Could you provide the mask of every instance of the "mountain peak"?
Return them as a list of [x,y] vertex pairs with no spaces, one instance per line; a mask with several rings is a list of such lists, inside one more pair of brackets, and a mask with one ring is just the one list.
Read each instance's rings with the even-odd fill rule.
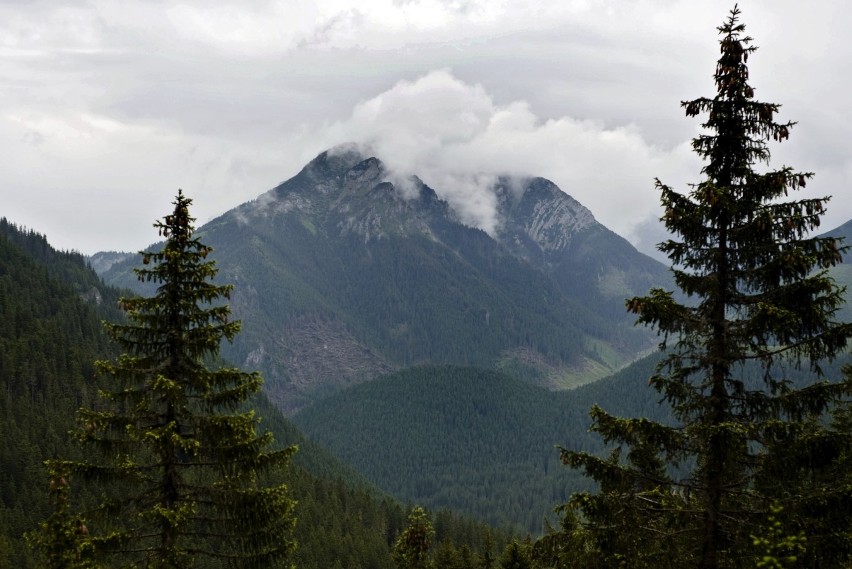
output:
[[384,181],[385,170],[381,161],[374,157],[370,157],[360,161],[346,170],[344,175],[343,188],[346,192],[359,189],[364,189],[369,190]]
[[[379,158],[372,155],[370,146],[346,142],[326,150],[312,160],[294,177],[238,209],[236,215],[249,219],[269,215],[280,215],[295,211],[307,217],[335,215],[337,230],[343,234],[358,234],[367,242],[391,234],[421,234],[431,239],[436,238],[430,226],[438,217],[455,224],[462,218],[457,210],[413,173],[391,172]],[[536,260],[553,263],[553,255],[560,256],[570,248],[579,234],[591,230],[604,230],[590,211],[551,181],[541,177],[519,177],[501,176],[490,189],[496,197],[498,228],[492,236],[518,256],[528,261]]]
[[[403,366],[427,362],[510,367],[528,379],[553,387],[564,387],[598,377],[633,357],[650,343],[644,331],[624,332],[623,297],[665,282],[665,267],[644,256],[597,222],[588,210],[545,178],[500,178],[488,187],[500,221],[494,235],[466,225],[448,197],[472,190],[464,184],[434,190],[410,172],[398,172],[361,146],[348,143],[319,154],[293,178],[201,227],[207,243],[214,247],[224,282],[239,283],[231,303],[235,314],[245,322],[245,332],[224,354],[233,361],[263,370],[271,397],[290,412],[329,392]],[[126,263],[115,262],[107,272],[134,278]]]
[[503,241],[514,242],[519,245],[522,240],[530,239],[544,252],[561,251],[567,249],[576,234],[591,227],[599,225],[590,210],[562,190],[551,181],[541,177],[529,178],[517,178],[501,177],[495,187],[503,225],[500,234]]
[[330,174],[340,176],[357,164],[363,161],[372,155],[371,149],[367,146],[349,142],[337,145],[327,150],[322,152],[312,160],[303,168],[302,172],[308,172],[325,176]]

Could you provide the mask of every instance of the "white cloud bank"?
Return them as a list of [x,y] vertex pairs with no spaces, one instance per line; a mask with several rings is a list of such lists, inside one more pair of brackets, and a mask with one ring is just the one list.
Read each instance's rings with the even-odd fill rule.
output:
[[[699,178],[699,163],[686,147],[699,122],[684,118],[678,101],[711,93],[718,26],[729,8],[713,0],[363,0],[260,0],[256,2],[184,0],[56,0],[49,2],[0,0],[0,214],[45,234],[54,245],[90,253],[107,248],[141,249],[156,237],[150,225],[166,212],[178,186],[195,199],[194,212],[200,223],[260,194],[293,174],[318,152],[345,141],[372,142],[382,158],[400,172],[415,172],[466,213],[466,222],[493,229],[493,201],[481,190],[498,172],[545,176],[591,209],[600,221],[637,242],[650,235],[658,201],[652,182],[657,176],[681,190]],[[783,104],[782,118],[800,121],[789,144],[773,145],[774,165],[788,164],[818,173],[807,192],[836,194],[824,225],[836,226],[852,217],[852,207],[844,195],[852,167],[847,141],[852,123],[847,111],[852,45],[848,32],[852,3],[835,0],[803,5],[795,0],[741,0],[744,20],[761,49],[750,63],[759,98]]]
[[466,83],[445,69],[433,71],[413,81],[401,81],[388,90],[357,105],[348,119],[327,126],[321,135],[328,145],[349,140],[368,144],[392,170],[401,174],[416,174],[453,205],[467,222],[491,232],[497,223],[494,200],[487,188],[497,174],[543,176],[553,181],[564,191],[588,207],[604,225],[623,235],[631,235],[635,227],[657,212],[658,197],[653,193],[653,178],[658,177],[672,184],[682,183],[697,169],[686,144],[670,149],[659,148],[646,141],[638,128],[632,125],[608,129],[598,122],[567,117],[544,120],[537,117],[525,101],[516,101],[500,105],[481,86]]

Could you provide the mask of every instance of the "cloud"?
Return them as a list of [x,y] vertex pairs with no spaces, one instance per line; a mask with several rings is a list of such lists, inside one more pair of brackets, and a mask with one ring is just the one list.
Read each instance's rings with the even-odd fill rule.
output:
[[656,212],[657,197],[653,191],[653,178],[660,177],[672,183],[680,182],[694,164],[686,144],[666,150],[649,143],[634,124],[609,127],[595,121],[564,117],[542,120],[521,100],[499,105],[481,85],[465,83],[446,68],[430,72],[412,81],[401,81],[382,93],[358,104],[348,119],[328,125],[322,134],[328,145],[347,140],[355,140],[369,144],[389,168],[401,175],[416,174],[454,206],[466,222],[492,233],[497,223],[495,199],[489,190],[496,175],[541,176],[551,179],[567,193],[591,209],[599,221],[623,235],[631,235],[635,227]]
[[659,220],[660,215],[651,215],[635,225],[630,235],[631,241],[637,249],[650,256],[666,264],[670,264],[669,258],[657,249],[657,245],[673,237],[667,231],[665,227]]
[[[401,172],[416,172],[464,211],[468,222],[487,229],[496,223],[485,187],[498,171],[545,176],[590,208],[601,221],[632,239],[632,226],[656,215],[655,176],[681,190],[698,179],[700,166],[686,147],[699,122],[684,119],[678,101],[711,93],[718,26],[729,8],[713,0],[564,0],[372,0],[353,4],[348,0],[262,0],[255,2],[184,0],[106,0],[29,2],[0,0],[0,167],[4,216],[44,232],[56,245],[84,250],[142,248],[151,240],[151,223],[166,210],[178,186],[196,199],[195,211],[200,223],[260,194],[293,175],[316,154],[341,141],[376,140],[378,153]],[[845,111],[852,43],[846,30],[851,5],[837,1],[815,3],[804,10],[793,0],[742,3],[744,20],[761,49],[749,63],[759,98],[783,104],[782,118],[799,121],[790,142],[772,147],[774,162],[817,172],[807,192],[835,195],[824,226],[839,225],[852,214],[842,195],[852,169],[846,142],[852,121]]]
[[[59,246],[91,252],[109,248],[139,249],[155,238],[150,225],[166,212],[178,188],[182,186],[190,197],[199,197],[194,213],[201,223],[222,211],[221,203],[245,201],[231,196],[259,193],[257,177],[264,165],[277,172],[278,152],[265,152],[252,146],[192,135],[150,124],[121,122],[107,116],[78,112],[32,111],[0,115],[0,147],[5,149],[3,157],[4,191],[14,195],[1,213],[13,221],[39,231],[49,230],[48,238]],[[273,179],[268,170],[265,177]]]

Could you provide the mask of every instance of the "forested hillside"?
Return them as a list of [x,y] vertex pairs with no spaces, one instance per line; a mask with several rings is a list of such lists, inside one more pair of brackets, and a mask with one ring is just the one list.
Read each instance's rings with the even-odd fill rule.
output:
[[[104,286],[79,254],[55,251],[41,234],[20,229],[3,219],[0,226],[0,391],[0,567],[31,568],[41,567],[21,537],[49,515],[48,476],[42,461],[58,457],[80,457],[79,450],[68,438],[76,410],[95,401],[94,361],[110,354],[100,319],[118,317],[118,291]],[[280,445],[296,443],[301,447],[293,467],[284,475],[298,504],[296,538],[299,544],[295,559],[300,568],[351,567],[392,568],[391,547],[406,518],[406,507],[370,487],[361,477],[302,436],[264,397],[258,398],[253,405]],[[499,551],[510,537],[448,512],[435,512],[433,518],[441,540],[468,546],[472,552]],[[86,502],[86,491],[75,485],[74,501]]]
[[561,467],[555,444],[591,451],[601,451],[600,441],[588,433],[590,404],[599,402],[619,412],[638,412],[657,417],[660,411],[651,391],[643,388],[656,359],[649,358],[614,377],[574,391],[553,393],[492,370],[448,366],[428,366],[408,369],[352,388],[318,403],[293,417],[297,425],[340,457],[360,470],[369,480],[398,498],[435,508],[450,507],[500,526],[508,525],[535,534],[542,531],[542,523],[554,505],[565,500],[570,493],[586,487],[583,479]]
[[[303,431],[362,472],[369,481],[401,500],[460,511],[500,526],[508,525],[534,535],[541,532],[543,520],[572,493],[592,487],[587,480],[561,465],[557,446],[603,455],[608,447],[588,429],[592,422],[588,412],[595,404],[618,416],[634,416],[667,423],[674,421],[668,408],[659,404],[660,396],[647,385],[661,356],[651,354],[607,378],[566,392],[551,392],[493,371],[453,366],[426,366],[404,370],[347,390],[311,406],[292,418]],[[814,380],[808,370],[790,370],[792,385],[807,385]],[[756,363],[743,372],[749,388],[759,387],[760,370]],[[827,377],[837,378],[848,357],[823,365]]]
[[7,567],[27,567],[29,556],[20,539],[23,532],[33,528],[36,520],[44,518],[50,510],[46,494],[47,474],[41,461],[68,450],[67,430],[71,427],[73,414],[80,405],[91,402],[94,396],[94,361],[109,350],[99,319],[104,314],[116,315],[117,292],[103,286],[93,272],[87,269],[80,254],[54,251],[42,235],[18,228],[3,218],[0,222],[0,377],[3,387],[0,391],[0,558]]

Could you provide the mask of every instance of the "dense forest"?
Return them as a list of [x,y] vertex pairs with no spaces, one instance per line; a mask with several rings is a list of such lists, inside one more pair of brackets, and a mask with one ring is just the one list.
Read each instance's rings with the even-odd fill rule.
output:
[[[399,498],[435,508],[451,507],[500,527],[508,526],[536,534],[541,532],[546,514],[572,492],[585,487],[583,479],[561,468],[555,444],[564,444],[580,450],[601,451],[599,441],[589,433],[588,403],[609,388],[610,382],[591,393],[567,392],[553,393],[490,370],[449,366],[415,367],[357,386],[322,401],[294,416],[294,422],[308,435],[329,448],[333,453],[362,472],[369,480]],[[638,365],[614,380],[619,396],[633,391],[625,386],[635,384],[637,397],[622,398],[615,406],[620,412],[646,411],[656,416],[656,402],[642,398],[649,365]]]
[[[492,370],[454,366],[425,366],[407,369],[354,387],[320,401],[292,418],[300,429],[396,498],[435,508],[449,508],[502,527],[509,527],[536,535],[541,533],[546,519],[553,523],[553,506],[565,501],[572,492],[592,488],[593,483],[562,466],[556,446],[603,455],[610,447],[589,430],[593,422],[588,412],[596,404],[614,415],[674,423],[674,418],[655,391],[647,387],[661,356],[654,354],[638,361],[607,378],[566,392],[551,392]],[[759,366],[750,363],[742,372],[750,388],[759,388],[761,373]],[[807,386],[814,378],[807,370],[790,370],[792,385]],[[838,377],[848,357],[823,365],[829,377]]]
[[96,388],[92,381],[95,360],[110,350],[100,323],[101,317],[116,317],[117,291],[106,288],[86,266],[81,255],[54,251],[42,235],[19,229],[3,218],[0,223],[0,375],[4,383],[0,395],[0,470],[3,474],[0,489],[0,559],[10,560],[8,566],[28,567],[29,555],[20,538],[50,511],[46,493],[47,475],[41,461],[69,450],[67,434],[77,407],[93,400]]
[[[4,475],[0,516],[3,558],[20,567],[36,567],[33,554],[20,539],[51,511],[47,490],[48,476],[42,461],[50,458],[80,455],[68,438],[76,410],[95,401],[96,389],[94,363],[114,350],[104,336],[101,319],[115,320],[121,317],[116,304],[121,292],[103,285],[79,254],[55,251],[41,234],[20,229],[3,219],[2,262],[3,347],[0,362],[5,389],[0,394],[3,425],[0,458]],[[487,432],[455,426],[465,437],[482,439],[476,444],[493,457],[505,456],[496,438],[506,436],[518,454],[516,467],[507,468],[489,492],[494,496],[510,491],[497,512],[486,516],[494,497],[455,496],[463,472],[448,469],[437,475],[434,464],[408,479],[415,484],[436,475],[429,484],[442,487],[448,499],[428,500],[437,533],[437,541],[470,547],[471,552],[482,552],[487,542],[496,556],[510,539],[511,532],[494,530],[451,513],[446,509],[470,498],[467,510],[499,527],[541,532],[543,519],[569,489],[552,445],[565,442],[564,432],[579,432],[576,425],[565,426],[569,417],[579,425],[585,420],[585,402],[543,433],[539,421],[527,421],[547,409],[547,417],[556,417],[562,398],[499,374],[471,368],[424,368],[411,373],[430,384],[431,390],[417,389],[423,405],[419,419],[423,456],[428,456],[434,443],[447,453],[445,465],[453,462],[454,452],[466,454],[470,451],[458,446],[453,452],[433,430],[452,415],[465,417],[465,410],[454,408],[461,402],[480,406],[477,416],[488,415],[506,430]],[[300,544],[296,556],[299,567],[354,566],[390,566],[390,547],[405,521],[405,503],[417,502],[413,496],[401,502],[374,490],[365,478],[305,437],[261,395],[252,404],[281,445],[296,443],[300,449],[287,478],[298,504],[296,539]],[[549,473],[549,488],[544,492],[529,485],[540,465]],[[392,457],[384,465],[399,474],[415,472],[405,461]],[[501,398],[521,404],[524,409],[500,409]],[[547,442],[531,458],[531,437]],[[475,474],[476,465],[466,465],[468,479]],[[489,390],[482,390],[478,380],[491,381]],[[385,490],[407,497],[391,484]],[[390,415],[383,415],[389,427],[396,428]],[[383,396],[387,402],[393,402],[393,390]],[[599,387],[604,390],[612,381],[604,381]],[[396,421],[406,420],[405,414],[395,416]],[[495,466],[478,465],[484,472]]]
[[[77,409],[95,402],[96,390],[94,363],[112,352],[100,320],[120,318],[116,303],[121,293],[102,284],[80,254],[55,251],[41,234],[21,229],[4,219],[0,223],[0,308],[3,317],[0,332],[0,377],[4,383],[0,395],[0,497],[0,566],[26,569],[42,567],[34,552],[24,544],[23,535],[49,516],[48,474],[43,462],[57,457],[80,457],[80,450],[68,439]],[[284,477],[297,500],[295,540],[300,544],[293,558],[298,567],[393,567],[391,553],[396,537],[406,523],[407,507],[367,484],[361,476],[303,437],[261,394],[251,405],[263,418],[262,427],[273,432],[278,445],[298,444],[300,450]],[[436,544],[447,542],[446,549],[466,549],[471,556],[499,555],[512,536],[447,511],[435,510],[431,518],[437,532]],[[83,502],[91,499],[82,487],[74,499]]]

